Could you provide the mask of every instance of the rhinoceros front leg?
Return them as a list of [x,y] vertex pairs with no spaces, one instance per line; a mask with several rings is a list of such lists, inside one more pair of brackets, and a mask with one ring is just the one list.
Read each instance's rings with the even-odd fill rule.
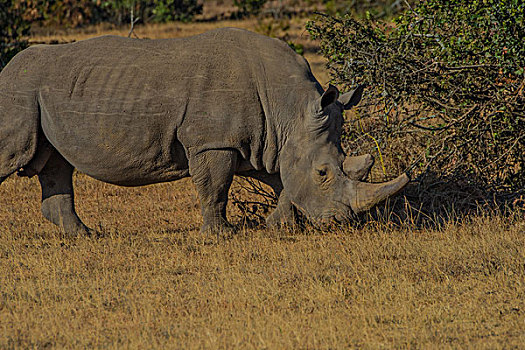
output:
[[233,150],[209,150],[200,153],[190,158],[190,173],[199,195],[203,219],[202,232],[231,230],[232,227],[227,220],[226,215],[226,209],[228,197],[228,192],[233,180],[234,172],[237,160],[237,152]]
[[293,226],[296,222],[296,217],[293,204],[288,197],[285,190],[280,193],[278,201],[277,206],[273,212],[267,217],[266,222],[268,227],[278,228],[284,226]]
[[57,152],[55,150],[38,176],[42,190],[42,205],[41,210],[45,218],[57,225],[67,234],[71,236],[75,236],[79,234],[86,235],[90,233],[88,228],[83,224],[75,212],[72,179],[73,167]]

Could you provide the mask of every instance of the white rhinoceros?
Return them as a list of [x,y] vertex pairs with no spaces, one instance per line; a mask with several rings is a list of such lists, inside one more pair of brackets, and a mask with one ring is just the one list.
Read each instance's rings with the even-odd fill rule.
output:
[[0,74],[0,183],[13,172],[28,176],[38,175],[42,189],[42,211],[44,216],[70,234],[89,233],[74,211],[72,177],[74,168],[98,180],[124,186],[137,186],[180,179],[191,176],[199,194],[204,222],[203,229],[220,229],[229,227],[226,217],[227,196],[234,175],[249,176],[269,184],[280,195],[277,209],[267,220],[275,224],[291,221],[294,206],[312,220],[331,219],[344,220],[371,207],[402,189],[410,179],[404,174],[387,183],[375,184],[362,182],[374,160],[368,155],[346,159],[340,144],[343,110],[358,104],[363,88],[341,95],[333,85],[324,91],[313,75],[306,60],[281,41],[247,31],[232,28],[215,30],[199,35],[182,39],[144,40],[106,36],[64,45],[40,45],[31,47],[16,55]]

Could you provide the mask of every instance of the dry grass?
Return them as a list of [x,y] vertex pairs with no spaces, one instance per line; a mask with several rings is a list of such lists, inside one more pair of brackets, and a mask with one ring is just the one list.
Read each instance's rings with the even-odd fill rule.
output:
[[525,223],[520,213],[510,216],[482,214],[455,225],[453,220],[439,230],[398,229],[372,222],[360,229],[349,226],[325,231],[279,232],[261,229],[243,229],[231,239],[203,236],[197,231],[201,221],[196,193],[190,180],[131,189],[104,184],[77,174],[75,178],[78,213],[87,224],[102,233],[96,238],[64,239],[56,228],[43,219],[39,211],[39,185],[36,179],[9,178],[0,187],[0,348],[92,348],[426,348],[521,348],[525,342]]
[[373,223],[360,230],[345,227],[325,232],[279,232],[264,230],[244,230],[230,239],[201,236],[197,229],[200,223],[196,194],[189,181],[131,189],[124,189],[94,181],[82,175],[76,175],[78,211],[86,223],[102,232],[102,237],[65,240],[54,226],[44,221],[39,212],[39,188],[36,180],[10,178],[0,188],[0,219],[3,231],[0,236],[0,348],[87,347],[259,348],[432,347],[520,348],[525,342],[525,224],[519,217],[485,216],[475,217],[462,226],[451,224],[441,230],[389,229]]

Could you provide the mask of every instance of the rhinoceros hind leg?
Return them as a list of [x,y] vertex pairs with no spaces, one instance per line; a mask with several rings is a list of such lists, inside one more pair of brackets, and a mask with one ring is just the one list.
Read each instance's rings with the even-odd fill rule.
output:
[[233,180],[234,170],[237,160],[237,151],[224,149],[222,150],[209,150],[198,154],[190,158],[190,173],[199,195],[203,220],[202,232],[220,232],[232,230],[232,225],[227,221],[226,214],[226,209],[229,189]]
[[42,204],[41,211],[45,218],[57,225],[69,236],[85,235],[89,235],[90,231],[80,220],[75,211],[72,179],[73,167],[55,150],[38,176],[42,190]]

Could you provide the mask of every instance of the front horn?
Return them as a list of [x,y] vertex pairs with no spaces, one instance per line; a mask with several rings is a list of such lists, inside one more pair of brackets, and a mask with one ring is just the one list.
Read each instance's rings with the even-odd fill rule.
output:
[[370,183],[351,181],[350,188],[350,206],[355,214],[367,211],[384,200],[394,195],[403,189],[410,180],[409,176],[407,174],[403,174],[388,182],[373,184],[375,183]]

